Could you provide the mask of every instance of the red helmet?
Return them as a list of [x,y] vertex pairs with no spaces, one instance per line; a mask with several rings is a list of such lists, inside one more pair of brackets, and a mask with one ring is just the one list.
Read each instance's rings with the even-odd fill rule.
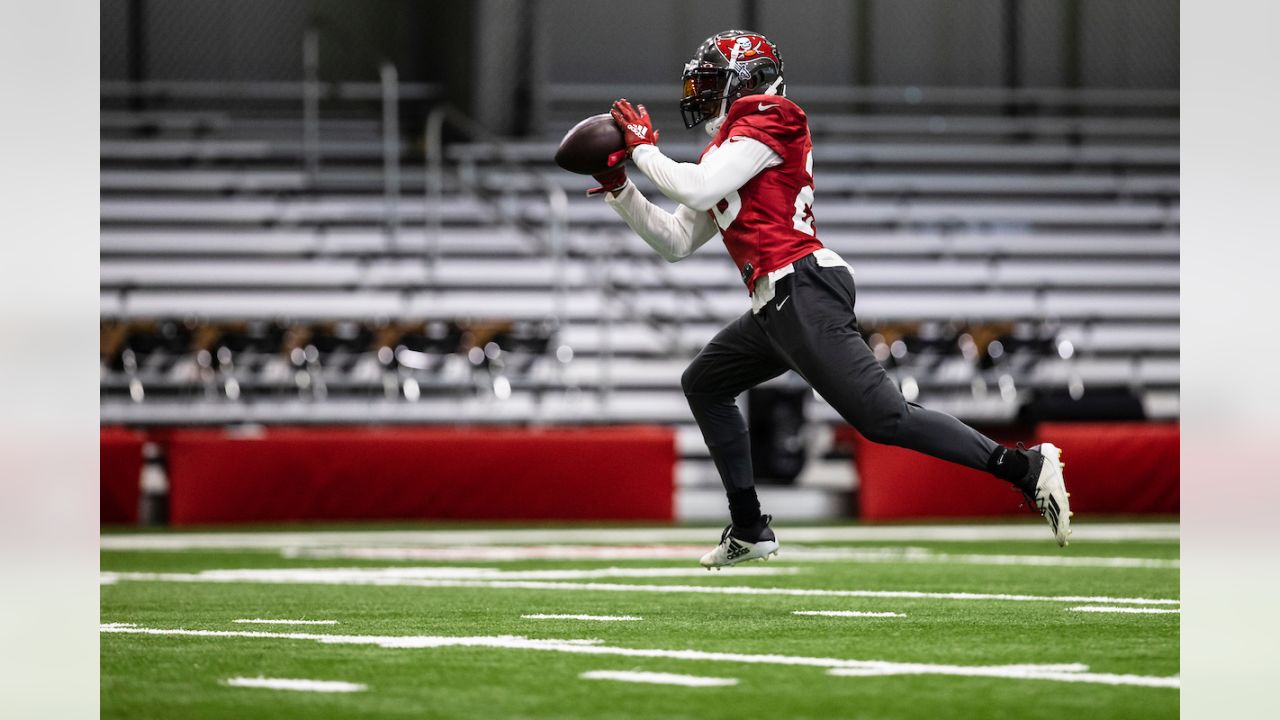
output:
[[705,120],[716,117],[727,110],[730,103],[744,95],[767,92],[781,94],[784,87],[782,77],[783,63],[775,45],[761,34],[744,30],[728,30],[710,37],[701,44],[682,72],[683,96],[680,107],[686,128],[692,128]]

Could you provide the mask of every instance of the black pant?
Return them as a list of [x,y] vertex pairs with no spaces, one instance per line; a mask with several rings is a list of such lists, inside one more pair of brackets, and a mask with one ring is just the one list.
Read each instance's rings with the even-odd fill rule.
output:
[[843,267],[820,267],[811,254],[795,263],[795,272],[777,281],[774,298],[757,314],[748,312],[721,330],[702,350],[682,375],[682,387],[727,491],[754,486],[747,427],[733,400],[742,392],[790,369],[796,372],[866,438],[874,442],[904,447],[983,471],[997,443],[952,417],[906,401],[875,357],[858,330],[854,309],[855,291],[852,275]]

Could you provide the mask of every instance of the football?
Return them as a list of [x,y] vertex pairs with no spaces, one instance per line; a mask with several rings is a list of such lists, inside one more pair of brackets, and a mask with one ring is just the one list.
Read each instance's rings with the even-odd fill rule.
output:
[[569,130],[561,141],[554,157],[556,164],[568,171],[580,174],[589,175],[600,173],[608,169],[608,156],[626,147],[622,132],[608,112],[586,118]]

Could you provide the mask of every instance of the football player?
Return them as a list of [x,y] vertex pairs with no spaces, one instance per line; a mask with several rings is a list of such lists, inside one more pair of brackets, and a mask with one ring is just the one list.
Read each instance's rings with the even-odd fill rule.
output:
[[588,193],[601,195],[647,244],[671,263],[683,259],[720,233],[750,295],[750,309],[711,339],[683,373],[681,385],[727,492],[731,520],[718,546],[701,558],[702,566],[717,568],[776,554],[779,544],[755,492],[747,426],[734,401],[741,392],[792,369],[796,372],[868,440],[907,448],[989,473],[1015,487],[1046,518],[1060,547],[1067,545],[1071,514],[1062,474],[1061,450],[1047,443],[1032,448],[1004,447],[950,416],[906,401],[861,336],[856,320],[854,272],[841,257],[820,242],[815,221],[812,143],[804,110],[786,97],[782,60],[775,45],[758,33],[732,29],[707,38],[684,68],[681,110],[687,128],[702,124],[711,138],[698,163],[675,163],[658,149],[658,135],[645,108],[619,99],[610,112],[625,136],[627,157],[678,207],[671,214],[649,202],[626,177],[625,157],[617,153],[609,170],[594,177],[601,185]]

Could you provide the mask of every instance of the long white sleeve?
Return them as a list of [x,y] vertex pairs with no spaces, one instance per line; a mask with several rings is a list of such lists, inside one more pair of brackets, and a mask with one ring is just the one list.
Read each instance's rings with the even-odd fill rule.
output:
[[695,210],[683,205],[677,208],[674,214],[665,211],[648,201],[630,181],[615,197],[612,193],[605,193],[606,201],[639,236],[659,254],[670,262],[675,262],[688,256],[717,234],[716,225],[707,212]]
[[753,139],[739,136],[733,138],[705,156],[700,163],[678,163],[664,155],[655,145],[642,145],[633,151],[632,158],[638,168],[670,199],[698,211],[706,211],[730,193],[738,189],[764,169],[781,164],[782,158],[765,144]]

